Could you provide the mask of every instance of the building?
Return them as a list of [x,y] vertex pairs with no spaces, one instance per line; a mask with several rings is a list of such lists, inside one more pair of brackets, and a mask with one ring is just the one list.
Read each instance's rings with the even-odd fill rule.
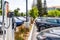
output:
[[47,7],[48,12],[49,10],[53,10],[60,9],[60,6],[50,6],[52,7]]

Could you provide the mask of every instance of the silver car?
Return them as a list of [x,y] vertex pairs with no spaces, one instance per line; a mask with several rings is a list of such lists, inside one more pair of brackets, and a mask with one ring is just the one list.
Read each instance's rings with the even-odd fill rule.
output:
[[37,39],[40,40],[60,40],[60,27],[55,27],[47,29],[41,31],[37,36]]

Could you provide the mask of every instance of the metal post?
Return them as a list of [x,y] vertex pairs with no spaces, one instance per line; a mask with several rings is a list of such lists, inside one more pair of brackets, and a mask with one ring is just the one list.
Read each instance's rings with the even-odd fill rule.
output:
[[28,0],[26,0],[26,22],[28,22]]
[[2,22],[3,34],[3,40],[5,40],[5,36],[4,29],[4,0],[2,0]]
[[28,0],[26,0],[26,28],[29,28],[29,23],[28,14],[29,16],[28,11]]
[[13,13],[12,15],[13,12],[9,12],[9,4],[6,0],[5,3],[5,21],[4,19],[5,23],[6,35],[6,40],[14,40],[14,30],[12,30],[12,22],[13,18],[12,20]]

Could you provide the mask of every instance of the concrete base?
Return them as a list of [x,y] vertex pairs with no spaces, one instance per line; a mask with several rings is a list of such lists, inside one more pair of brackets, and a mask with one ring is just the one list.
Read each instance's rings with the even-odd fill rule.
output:
[[31,24],[29,22],[25,22],[24,24],[26,28],[29,28],[29,24]]

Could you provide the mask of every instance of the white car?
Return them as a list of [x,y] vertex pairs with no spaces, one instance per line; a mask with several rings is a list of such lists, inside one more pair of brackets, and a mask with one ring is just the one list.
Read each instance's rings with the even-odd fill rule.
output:
[[55,27],[47,29],[41,31],[37,36],[37,39],[40,40],[60,40],[60,27]]
[[18,18],[14,17],[16,25],[16,26],[20,26],[20,25],[24,24],[24,21]]
[[22,17],[16,17],[19,18],[21,20],[25,22],[26,20],[26,18]]

